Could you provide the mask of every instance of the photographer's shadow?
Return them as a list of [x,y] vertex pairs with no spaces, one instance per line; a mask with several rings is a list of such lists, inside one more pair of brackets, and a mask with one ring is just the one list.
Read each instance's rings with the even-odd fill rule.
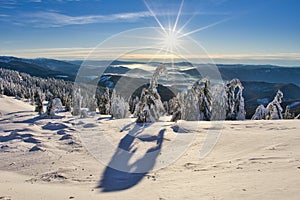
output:
[[[140,138],[134,137],[135,133],[141,133],[145,128],[137,124],[130,130],[128,134],[121,139],[117,149],[110,162],[102,175],[102,177],[98,186],[103,192],[107,192],[118,191],[128,189],[134,186],[140,182],[145,175],[153,169],[157,158],[161,151],[165,129],[159,131],[158,135],[145,138]],[[135,139],[145,142],[156,142],[156,146],[149,148],[144,155],[133,163],[128,163],[137,150],[132,148],[132,145]]]

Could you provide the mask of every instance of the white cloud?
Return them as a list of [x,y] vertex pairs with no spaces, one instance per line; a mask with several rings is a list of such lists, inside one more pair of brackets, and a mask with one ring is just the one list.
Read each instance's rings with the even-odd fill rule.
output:
[[29,2],[34,2],[39,3],[43,1],[41,0],[29,0]]
[[[73,47],[69,48],[54,48],[32,49],[5,50],[0,50],[0,54],[5,55],[11,55],[19,57],[35,58],[36,57],[46,57],[64,59],[85,59],[93,50],[93,54],[90,55],[89,59],[109,59],[117,57],[120,55],[120,48],[123,51],[131,50],[133,47],[119,47],[100,49],[95,49],[92,47],[88,47],[84,48],[80,47]],[[226,63],[241,63],[256,64],[254,63],[263,64],[275,64],[279,65],[283,63],[290,65],[299,66],[300,56],[300,52],[296,52],[292,53],[291,52],[287,53],[261,54],[236,54],[226,55],[222,54],[218,55],[216,54],[212,54],[208,56],[194,55],[183,55],[181,56],[191,60],[196,59],[202,59],[204,62],[206,58],[209,63],[212,58],[215,62]],[[132,59],[161,59],[174,57],[174,55],[164,55],[142,54],[136,54],[131,54],[125,55],[121,58]]]
[[142,18],[150,17],[152,15],[148,12],[138,12],[126,13],[122,13],[107,15],[93,15],[75,16],[71,16],[58,13],[54,12],[35,12],[37,13],[28,14],[16,20],[19,22],[32,25],[36,27],[60,27],[70,25],[81,25],[85,24],[106,23],[111,22],[130,21],[134,21],[138,20]]

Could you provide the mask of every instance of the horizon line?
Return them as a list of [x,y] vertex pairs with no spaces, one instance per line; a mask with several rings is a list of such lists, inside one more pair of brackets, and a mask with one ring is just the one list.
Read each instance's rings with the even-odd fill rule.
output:
[[[160,58],[156,58],[151,60],[151,62],[150,62],[144,58],[139,58],[131,59],[127,58],[119,59],[99,58],[86,59],[84,58],[65,58],[45,57],[28,57],[24,56],[6,55],[0,55],[0,59],[2,57],[11,57],[21,59],[26,59],[30,60],[39,59],[49,59],[68,62],[69,61],[83,61],[81,62],[88,61],[108,61],[115,62],[113,61],[126,62],[133,62],[146,64],[149,63],[155,63],[157,62],[162,63],[166,63],[166,64],[171,63],[173,62],[168,62],[164,61]],[[228,62],[204,62],[200,63],[187,61],[188,60],[178,59],[175,62],[176,58],[175,57],[174,62],[175,63],[180,63],[184,62],[189,63],[196,65],[231,65],[260,66],[265,66],[286,67],[300,67],[300,63],[297,65],[292,64],[288,65],[281,64],[267,63],[258,63],[252,62],[254,63],[244,62],[241,60],[243,59],[225,58],[215,58],[213,59],[219,60],[221,59],[225,61],[225,60]],[[253,59],[252,59],[250,60],[257,61],[266,61],[270,59],[259,60]],[[235,60],[239,60],[243,62],[230,62],[227,61],[232,61]],[[283,61],[294,61],[292,60],[280,60]],[[216,60],[211,59],[214,61]]]

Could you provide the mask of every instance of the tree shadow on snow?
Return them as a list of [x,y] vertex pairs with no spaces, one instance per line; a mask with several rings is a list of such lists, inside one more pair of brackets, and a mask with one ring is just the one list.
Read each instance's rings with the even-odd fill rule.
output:
[[37,144],[42,143],[39,140],[34,138],[32,134],[21,134],[16,131],[10,131],[12,132],[8,135],[4,136],[0,136],[0,140],[1,144],[3,142],[7,142],[15,140],[23,140],[23,142]]
[[28,119],[21,121],[17,121],[13,123],[24,123],[31,124],[35,123],[40,120],[51,119],[61,119],[66,117],[64,116],[54,116],[50,117],[45,115],[40,115],[33,118],[29,119]]
[[[164,135],[166,128],[159,131],[158,135],[145,138],[138,138],[137,136],[144,130],[145,126],[141,126],[140,124],[136,124],[120,141],[118,147],[115,152],[104,172],[97,188],[101,188],[102,192],[109,192],[125,190],[130,188],[134,186],[140,182],[146,174],[152,170],[155,164],[157,158],[161,151]],[[136,138],[143,142],[156,142],[155,146],[148,149],[144,155],[133,163],[129,163],[129,161],[137,151],[137,148],[133,150],[133,143]]]

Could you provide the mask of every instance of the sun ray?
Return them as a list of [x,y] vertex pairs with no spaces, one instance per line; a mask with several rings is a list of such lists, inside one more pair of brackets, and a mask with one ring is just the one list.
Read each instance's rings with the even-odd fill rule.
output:
[[195,12],[185,23],[185,24],[176,32],[181,33],[184,28],[189,24],[196,15]]
[[144,0],[144,4],[145,4],[148,10],[154,18],[162,30],[167,34],[167,33],[164,27],[159,20],[153,11],[150,7],[148,3],[147,4],[146,0]]
[[232,18],[227,18],[222,20],[221,20],[208,25],[194,30],[187,33],[185,33],[178,37],[181,38],[182,38],[190,35],[200,31],[205,30],[209,28],[217,25],[227,21]]
[[175,24],[174,22],[173,32],[176,30],[179,19],[181,15],[182,10],[184,2],[184,0],[182,0],[181,3],[178,13],[176,19]]

